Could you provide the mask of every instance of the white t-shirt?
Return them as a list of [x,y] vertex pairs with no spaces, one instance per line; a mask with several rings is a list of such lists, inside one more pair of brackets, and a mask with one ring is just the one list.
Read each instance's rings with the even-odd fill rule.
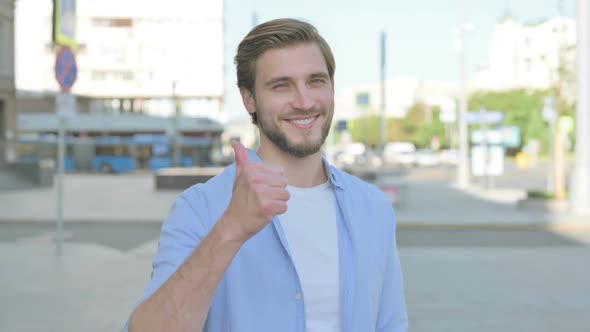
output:
[[302,286],[306,320],[306,332],[319,332],[340,331],[340,291],[339,268],[338,239],[336,208],[336,200],[332,184],[329,181],[321,185],[311,188],[299,188],[288,186],[287,189],[290,193],[287,212],[280,216],[279,219],[284,230],[292,257]]

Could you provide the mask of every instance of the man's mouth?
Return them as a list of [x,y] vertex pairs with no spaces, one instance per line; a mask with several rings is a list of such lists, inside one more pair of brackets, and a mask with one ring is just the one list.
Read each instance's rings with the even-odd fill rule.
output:
[[286,119],[290,124],[297,128],[302,129],[307,129],[311,128],[314,124],[315,120],[320,116],[318,115],[314,115],[312,116],[300,117],[296,118]]

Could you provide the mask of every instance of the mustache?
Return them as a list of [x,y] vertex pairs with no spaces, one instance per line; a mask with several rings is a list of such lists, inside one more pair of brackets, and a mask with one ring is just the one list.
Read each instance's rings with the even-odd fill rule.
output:
[[304,110],[298,110],[292,111],[287,113],[282,116],[283,119],[287,119],[297,117],[302,117],[313,116],[324,115],[328,112],[325,108],[316,108],[318,109]]

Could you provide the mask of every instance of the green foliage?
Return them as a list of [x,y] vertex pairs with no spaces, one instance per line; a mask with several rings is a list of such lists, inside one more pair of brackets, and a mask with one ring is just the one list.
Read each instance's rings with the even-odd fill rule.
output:
[[353,142],[361,142],[370,147],[375,147],[379,146],[380,142],[381,129],[380,124],[381,118],[376,115],[370,115],[365,117],[351,121],[350,126],[350,130]]
[[[445,124],[439,120],[440,109],[437,107],[430,107],[420,103],[415,103],[407,112],[405,118],[387,118],[386,139],[388,142],[397,141],[405,141],[412,142],[419,147],[429,147],[433,136],[438,136],[442,147],[447,147],[448,143],[445,134]],[[358,142],[362,142],[369,146],[379,146],[380,142],[380,116],[374,115],[369,116],[351,121],[350,129],[353,141]]]
[[[527,191],[527,198],[532,199],[552,200],[556,198],[554,193],[545,192],[545,191],[534,190],[531,190]],[[566,197],[567,199],[568,195],[566,192]]]

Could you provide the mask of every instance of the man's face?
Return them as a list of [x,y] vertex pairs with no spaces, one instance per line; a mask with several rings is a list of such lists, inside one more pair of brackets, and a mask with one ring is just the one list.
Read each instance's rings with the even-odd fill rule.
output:
[[272,143],[285,152],[297,157],[304,157],[315,153],[319,151],[329,132],[334,108],[334,89],[328,73],[327,66],[321,51],[316,43],[302,43],[286,47],[267,51],[258,58],[256,65],[255,98],[247,91],[242,91],[244,102],[249,112],[256,112],[261,136],[261,145]]

